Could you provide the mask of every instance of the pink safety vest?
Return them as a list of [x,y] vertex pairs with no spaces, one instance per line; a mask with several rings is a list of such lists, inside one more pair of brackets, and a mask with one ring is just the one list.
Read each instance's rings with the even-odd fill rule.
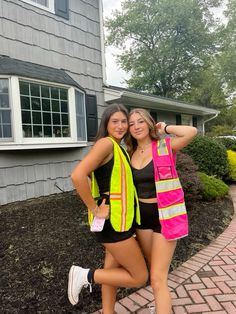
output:
[[188,235],[188,220],[184,198],[184,194],[175,166],[176,155],[172,151],[170,145],[170,138],[165,138],[157,142],[153,141],[152,144],[152,150],[154,169],[156,191],[158,208],[161,230],[162,235],[168,240],[175,240],[184,237]]

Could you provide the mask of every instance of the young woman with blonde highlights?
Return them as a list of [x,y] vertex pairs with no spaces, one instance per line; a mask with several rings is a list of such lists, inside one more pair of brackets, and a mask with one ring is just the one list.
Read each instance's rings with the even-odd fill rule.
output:
[[163,122],[156,123],[147,111],[140,108],[131,111],[129,115],[129,134],[125,140],[128,151],[130,155],[134,182],[137,190],[141,217],[141,224],[136,226],[136,235],[145,256],[148,262],[150,271],[150,279],[155,299],[156,314],[171,314],[171,297],[167,282],[169,268],[176,246],[177,240],[168,241],[163,235],[162,225],[159,216],[157,192],[155,182],[155,175],[153,151],[154,144],[161,143],[160,137],[166,134],[171,134],[172,136],[168,141],[164,140],[164,143],[169,141],[170,145],[171,155],[175,153],[190,143],[197,132],[196,128],[190,126],[176,125],[167,125]]

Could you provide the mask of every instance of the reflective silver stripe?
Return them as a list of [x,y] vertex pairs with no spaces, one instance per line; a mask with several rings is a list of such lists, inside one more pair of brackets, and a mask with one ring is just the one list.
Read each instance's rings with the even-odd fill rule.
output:
[[165,192],[173,190],[180,188],[181,188],[181,184],[180,183],[179,178],[173,178],[175,179],[170,179],[158,181],[155,182],[156,186],[156,190],[159,192]]
[[109,197],[110,195],[110,199],[121,199],[121,193],[116,193],[118,194],[114,193],[110,193]]
[[162,208],[158,208],[160,212],[161,215],[160,219],[169,219],[178,216],[182,214],[186,214],[186,210],[185,203],[179,203],[181,204],[176,204],[168,207]]
[[165,139],[161,140],[158,142],[158,146],[157,151],[158,149],[158,154],[159,156],[164,155],[168,155],[168,151],[165,140],[163,140]]

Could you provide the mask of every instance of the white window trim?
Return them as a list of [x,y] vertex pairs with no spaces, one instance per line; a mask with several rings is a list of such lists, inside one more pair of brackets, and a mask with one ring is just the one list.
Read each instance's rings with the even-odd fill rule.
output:
[[[9,99],[11,112],[12,122],[11,120],[12,128],[12,138],[11,142],[0,141],[0,150],[30,149],[49,148],[77,147],[86,147],[88,142],[87,141],[87,129],[85,103],[85,98],[84,99],[85,125],[85,129],[86,139],[83,141],[78,141],[77,138],[76,112],[75,101],[75,89],[82,93],[85,97],[85,94],[82,90],[63,84],[50,82],[22,77],[14,76],[9,77],[5,76],[0,76],[1,79],[9,79]],[[20,96],[19,81],[24,81],[51,86],[59,87],[68,89],[69,117],[71,136],[69,137],[56,138],[56,137],[49,138],[45,137],[39,138],[24,138],[22,128],[21,109]]]
[[49,7],[44,6],[37,3],[31,0],[20,0],[22,1],[29,4],[44,10],[55,14],[55,8],[54,4],[55,0],[48,0],[49,2]]

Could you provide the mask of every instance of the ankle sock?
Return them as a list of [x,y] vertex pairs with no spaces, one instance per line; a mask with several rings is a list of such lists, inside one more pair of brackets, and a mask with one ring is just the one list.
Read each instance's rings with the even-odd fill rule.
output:
[[92,284],[94,283],[94,276],[95,270],[91,270],[91,268],[88,273],[87,278],[89,283]]

